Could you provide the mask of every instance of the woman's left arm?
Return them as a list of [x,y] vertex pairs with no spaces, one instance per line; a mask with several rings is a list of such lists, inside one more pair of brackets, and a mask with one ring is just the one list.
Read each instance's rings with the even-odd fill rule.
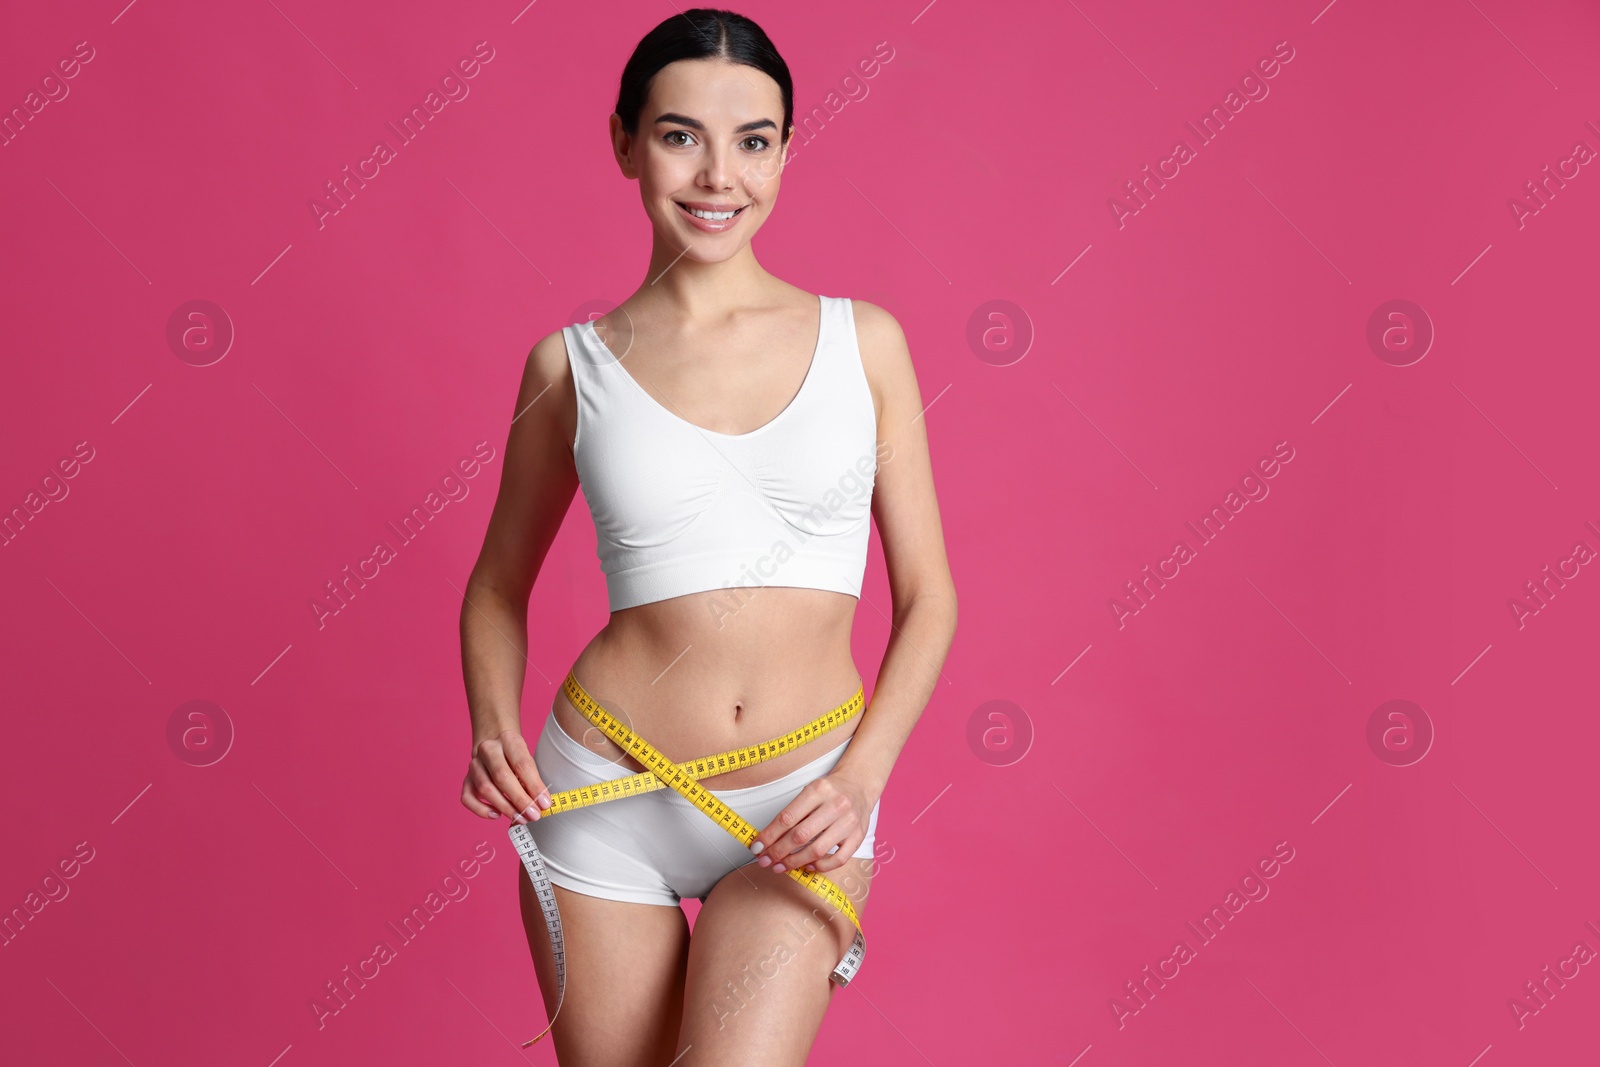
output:
[[859,348],[878,409],[878,468],[875,479],[872,507],[883,547],[892,603],[891,634],[869,706],[846,751],[832,773],[855,781],[864,791],[869,810],[883,792],[894,765],[935,688],[957,624],[956,595],[946,553],[933,478],[920,389],[904,334],[895,318],[879,306],[853,300]]
[[895,762],[935,688],[956,627],[957,606],[937,507],[919,387],[902,329],[889,313],[870,303],[854,301],[858,341],[877,412],[878,461],[872,506],[884,551],[892,600],[891,632],[872,698],[843,756],[828,775],[811,782],[751,842],[759,865],[781,872],[795,866],[826,873],[843,865],[865,838],[871,811],[884,790]]

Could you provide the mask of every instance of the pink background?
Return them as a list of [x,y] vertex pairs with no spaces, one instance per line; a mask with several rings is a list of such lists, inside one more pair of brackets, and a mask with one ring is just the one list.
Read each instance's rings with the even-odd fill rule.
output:
[[[1600,967],[1563,963],[1580,941],[1600,951],[1594,701],[1600,582],[1588,565],[1521,624],[1508,603],[1581,542],[1600,549],[1593,321],[1600,174],[1587,164],[1520,224],[1509,203],[1582,142],[1600,149],[1599,15],[1585,3],[989,4],[748,5],[791,63],[803,116],[886,41],[894,56],[802,142],[758,251],[766,268],[808,290],[880,302],[902,322],[918,367],[962,622],[940,683],[884,795],[879,836],[890,850],[865,918],[870,953],[860,979],[833,1001],[814,1062],[1529,1066],[1594,1060]],[[9,113],[84,39],[95,56],[0,152],[6,362],[0,400],[0,505],[9,513],[83,440],[94,455],[0,552],[6,716],[4,910],[22,907],[81,841],[93,855],[0,951],[8,1061],[71,1064],[510,1063],[544,1018],[519,920],[506,826],[473,819],[457,801],[470,738],[459,673],[456,608],[491,506],[519,373],[532,342],[639,284],[648,238],[636,190],[615,172],[604,134],[623,60],[670,5],[197,3],[15,5],[0,43],[0,105]],[[527,709],[538,723],[566,666],[606,618],[594,533],[579,499],[534,589]],[[468,87],[321,229],[308,204],[482,40],[495,51]],[[309,603],[483,440],[496,459],[322,629]],[[190,299],[220,306],[237,336],[220,362],[191,366],[167,341],[168,318]],[[1421,361],[1396,367],[1367,343],[1368,320],[1389,300],[1410,300],[1437,335]],[[189,763],[168,726],[191,700],[217,704],[235,736],[219,763]],[[869,692],[889,630],[881,547],[875,538],[855,636]],[[1294,856],[1208,945],[1188,929],[1282,841]],[[1294,452],[1213,544],[1188,530],[1281,442]],[[487,840],[493,856],[411,945],[389,929]],[[1388,700],[1413,701],[1435,734],[1424,757],[1368,741],[1368,720]],[[319,1029],[310,1001],[382,938],[398,956]],[[1182,537],[1196,556],[1121,626],[1108,605]],[[1120,225],[1107,202],[1184,138],[1196,156]],[[1508,1003],[1547,966],[1580,970],[1521,1025]],[[1184,938],[1195,956],[1143,1005],[1125,990]],[[1260,93],[1203,147],[1187,127],[1240,87]],[[1020,308],[975,347],[968,326],[996,299]],[[1015,704],[1005,727],[969,744],[997,699]],[[1245,77],[1283,41],[1294,57],[1258,83]]]

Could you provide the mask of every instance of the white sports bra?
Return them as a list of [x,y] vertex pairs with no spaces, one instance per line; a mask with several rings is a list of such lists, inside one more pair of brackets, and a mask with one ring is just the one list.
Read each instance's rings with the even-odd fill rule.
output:
[[774,419],[746,434],[732,435],[704,429],[681,418],[649,395],[601,340],[590,321],[563,328],[577,398],[576,469],[597,533],[597,546],[612,611],[708,590],[771,585],[835,590],[859,598],[868,544],[871,496],[877,467],[876,412],[858,348],[851,300],[820,295],[820,331],[810,367],[798,393]]

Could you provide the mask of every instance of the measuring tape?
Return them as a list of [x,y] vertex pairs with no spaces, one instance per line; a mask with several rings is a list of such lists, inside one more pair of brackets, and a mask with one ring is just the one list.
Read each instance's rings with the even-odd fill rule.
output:
[[[699,783],[699,779],[754,765],[791,751],[848,721],[865,706],[861,689],[847,702],[788,734],[767,742],[674,764],[599,705],[569,672],[562,687],[565,695],[585,718],[647,768],[644,772],[550,794],[551,806],[539,813],[541,819],[569,810],[665,788],[673,788],[748,848],[760,832]],[[566,963],[562,925],[551,884],[528,824],[512,825],[508,834],[533,884],[549,933],[558,979],[558,1002],[545,1029],[520,1047],[529,1048],[551,1030],[565,997]],[[828,977],[842,988],[859,972],[864,956],[864,937],[854,905],[842,889],[821,873],[791,868],[784,872],[827,901],[856,927],[853,943]]]

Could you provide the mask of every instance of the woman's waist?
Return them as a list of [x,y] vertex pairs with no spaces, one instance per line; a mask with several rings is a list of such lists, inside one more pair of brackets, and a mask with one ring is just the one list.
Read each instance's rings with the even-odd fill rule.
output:
[[[851,700],[863,685],[846,645],[832,654],[795,659],[786,650],[751,663],[697,661],[692,643],[671,663],[616,647],[590,644],[573,665],[572,674],[593,701],[674,763],[751,746],[787,735]],[[779,756],[749,767],[702,779],[712,789],[730,789],[765,783],[807,763],[851,738],[861,719],[859,709],[850,719]],[[582,715],[559,687],[551,706],[560,727],[590,750],[617,763],[620,776],[643,768]]]

